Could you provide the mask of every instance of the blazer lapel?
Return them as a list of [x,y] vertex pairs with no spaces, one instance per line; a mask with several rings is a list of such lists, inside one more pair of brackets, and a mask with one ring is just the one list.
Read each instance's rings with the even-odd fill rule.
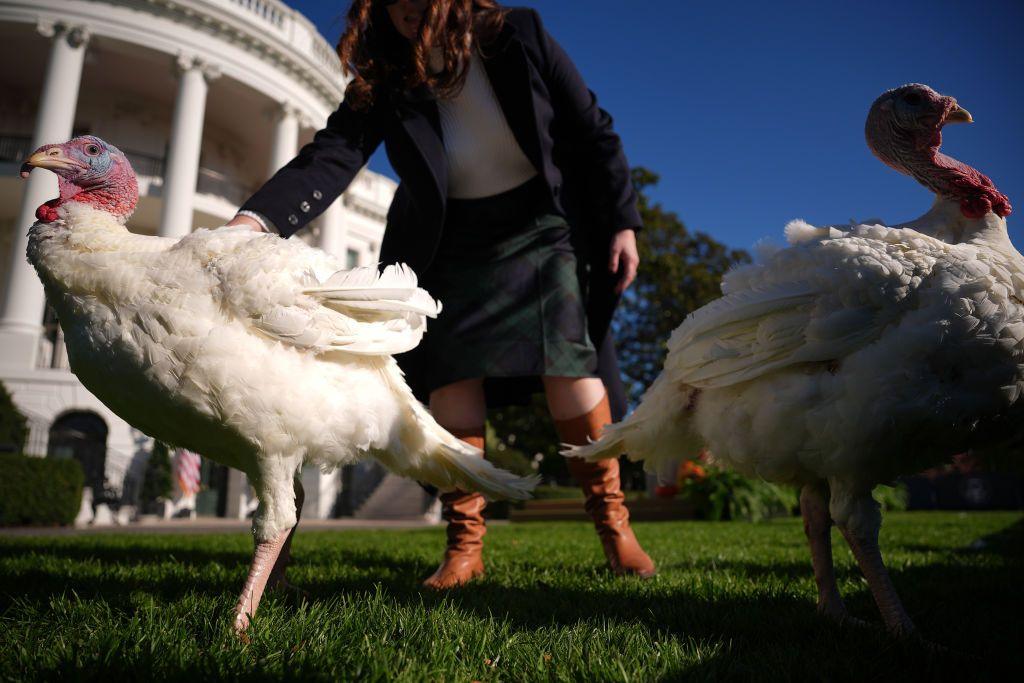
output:
[[405,94],[406,111],[401,112],[400,117],[401,122],[430,172],[442,204],[447,194],[447,164],[441,134],[439,112],[433,95],[426,86],[420,86]]

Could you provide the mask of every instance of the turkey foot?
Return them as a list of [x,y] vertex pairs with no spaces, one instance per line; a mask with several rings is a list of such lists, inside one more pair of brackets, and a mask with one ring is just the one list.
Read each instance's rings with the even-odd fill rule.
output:
[[877,539],[877,527],[871,534],[859,534],[847,527],[840,528],[856,559],[868,583],[887,629],[898,636],[909,636],[915,634],[916,628],[904,609],[882,559]]
[[823,483],[803,485],[800,496],[800,508],[804,523],[804,530],[810,546],[813,571],[818,590],[817,612],[841,623],[856,623],[860,621],[851,618],[839,593],[835,577],[831,541],[831,531],[832,521],[828,511],[828,503]]
[[235,609],[234,630],[243,640],[247,640],[245,632],[249,625],[251,617],[255,612],[259,604],[273,569],[280,557],[282,549],[288,542],[295,527],[279,532],[277,537],[272,540],[257,543],[253,559],[247,579]]

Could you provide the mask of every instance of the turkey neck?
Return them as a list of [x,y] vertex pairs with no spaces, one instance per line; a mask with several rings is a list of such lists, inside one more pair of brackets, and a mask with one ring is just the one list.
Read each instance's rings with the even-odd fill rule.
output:
[[936,195],[935,201],[929,210],[922,216],[911,221],[891,226],[895,228],[914,230],[951,244],[970,243],[983,244],[999,248],[1008,247],[1012,249],[1006,226],[1006,220],[990,212],[980,218],[967,218],[962,212],[960,201]]
[[903,157],[902,169],[941,198],[945,198],[957,202],[964,217],[971,219],[982,219],[989,211],[1004,219],[1012,210],[1008,198],[997,190],[989,178],[976,169],[939,151],[941,132],[937,131],[929,146],[911,152]]
[[[140,253],[166,250],[169,240],[129,233],[119,219],[109,213],[74,201],[58,207],[60,218],[49,222],[39,221],[29,229],[27,258],[37,271],[51,301],[56,303],[61,294],[97,294],[101,291],[113,300],[120,298],[117,283],[126,283],[125,275],[130,271],[145,265],[139,258]],[[110,286],[104,286],[104,281],[110,281]]]

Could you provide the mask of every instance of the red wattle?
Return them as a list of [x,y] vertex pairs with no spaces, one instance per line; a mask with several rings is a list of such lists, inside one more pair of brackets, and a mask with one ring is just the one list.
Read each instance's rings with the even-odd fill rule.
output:
[[35,213],[37,220],[43,222],[53,222],[59,219],[59,215],[57,209],[60,205],[61,200],[59,198],[55,198],[46,202],[38,207]]
[[961,211],[966,218],[971,219],[979,219],[986,215],[993,208],[991,203],[986,197],[972,197],[961,199],[960,204]]

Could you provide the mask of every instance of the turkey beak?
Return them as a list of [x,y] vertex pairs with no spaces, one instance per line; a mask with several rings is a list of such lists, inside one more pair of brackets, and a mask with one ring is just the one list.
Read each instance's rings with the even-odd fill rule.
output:
[[21,178],[28,178],[33,167],[47,169],[56,172],[60,170],[70,170],[78,168],[81,165],[67,157],[59,146],[53,146],[39,150],[31,155],[22,165],[20,171]]
[[948,113],[945,119],[944,123],[973,123],[973,118],[969,111],[957,105],[955,105],[954,109]]

